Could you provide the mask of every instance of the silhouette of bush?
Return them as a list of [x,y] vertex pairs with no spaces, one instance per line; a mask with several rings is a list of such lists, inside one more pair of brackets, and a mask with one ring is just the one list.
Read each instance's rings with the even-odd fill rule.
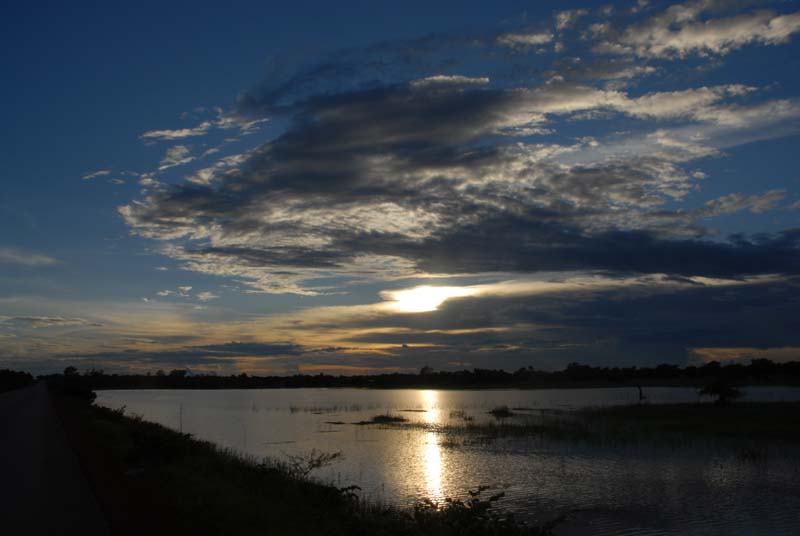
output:
[[0,392],[3,392],[24,387],[30,385],[35,381],[31,374],[25,372],[15,371],[7,369],[2,369],[0,372]]
[[511,417],[515,415],[507,406],[502,406],[491,409],[488,413],[498,419],[505,419]]
[[716,381],[704,387],[699,391],[699,395],[716,397],[715,404],[725,404],[743,396],[742,391],[730,385],[723,381]]
[[286,466],[288,472],[293,476],[300,478],[308,478],[313,471],[330,465],[337,460],[343,457],[342,452],[325,452],[314,449],[305,454],[291,455],[287,455],[288,462]]
[[485,499],[481,497],[482,493],[490,488],[482,485],[478,489],[469,491],[469,499],[465,500],[447,498],[442,504],[426,499],[416,504],[413,509],[412,518],[414,526],[411,533],[418,534],[455,535],[464,536],[526,534],[533,535],[544,535],[551,534],[554,527],[563,520],[563,517],[556,519],[544,526],[538,527],[527,527],[517,522],[512,515],[503,515],[493,509],[494,504],[504,497],[504,493],[495,494]]
[[362,425],[377,424],[395,424],[404,423],[408,421],[408,419],[401,416],[386,414],[373,416],[370,420],[360,421],[354,424]]

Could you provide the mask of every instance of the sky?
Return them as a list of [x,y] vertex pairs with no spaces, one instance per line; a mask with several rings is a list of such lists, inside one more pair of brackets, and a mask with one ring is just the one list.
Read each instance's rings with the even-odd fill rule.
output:
[[601,366],[683,365],[764,357],[779,361],[800,359],[800,98],[800,1],[697,0],[678,3],[640,0],[631,2],[368,2],[84,3],[8,2],[0,15],[3,72],[0,195],[0,366],[46,374],[70,365],[119,373],[179,369],[216,374],[358,374],[436,369],[559,369],[572,362]]

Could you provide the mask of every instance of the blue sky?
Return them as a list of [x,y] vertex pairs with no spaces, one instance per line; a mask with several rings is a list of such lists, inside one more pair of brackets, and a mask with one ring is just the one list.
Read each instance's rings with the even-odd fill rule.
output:
[[558,368],[569,362],[620,365],[763,357],[796,359],[800,225],[800,176],[797,171],[800,5],[796,2],[725,2],[706,0],[680,3],[408,2],[191,5],[144,3],[131,6],[24,3],[6,6],[0,24],[5,72],[0,203],[0,365],[37,371],[60,370],[67,364],[121,371],[178,367],[217,373],[366,372],[433,368]]

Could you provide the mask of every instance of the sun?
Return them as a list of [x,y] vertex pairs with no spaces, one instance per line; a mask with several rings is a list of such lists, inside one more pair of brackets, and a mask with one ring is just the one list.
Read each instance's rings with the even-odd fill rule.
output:
[[472,289],[465,287],[446,287],[420,286],[409,289],[397,291],[388,291],[383,294],[390,300],[388,305],[395,311],[405,312],[409,313],[434,311],[446,300],[450,298],[468,296],[474,293]]

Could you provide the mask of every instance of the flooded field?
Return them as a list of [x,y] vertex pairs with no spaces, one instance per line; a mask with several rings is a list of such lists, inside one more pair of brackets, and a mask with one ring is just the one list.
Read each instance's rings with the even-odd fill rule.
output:
[[[636,389],[620,389],[459,391],[323,389],[267,390],[140,390],[99,392],[97,403],[114,408],[125,407],[128,412],[253,456],[286,459],[315,452],[342,452],[342,457],[312,475],[341,487],[357,484],[368,499],[406,507],[424,498],[465,497],[470,489],[490,485],[492,493],[505,492],[497,506],[536,523],[567,514],[556,534],[751,534],[796,534],[800,528],[800,447],[784,443],[720,442],[697,438],[678,443],[657,441],[605,442],[572,440],[513,433],[494,437],[454,435],[451,430],[497,424],[523,427],[585,408],[637,403]],[[645,390],[650,404],[699,401],[694,388],[649,388]],[[746,388],[746,399],[767,401],[800,400],[800,388]],[[364,425],[375,418],[402,422]],[[742,455],[755,447],[758,456]]]

